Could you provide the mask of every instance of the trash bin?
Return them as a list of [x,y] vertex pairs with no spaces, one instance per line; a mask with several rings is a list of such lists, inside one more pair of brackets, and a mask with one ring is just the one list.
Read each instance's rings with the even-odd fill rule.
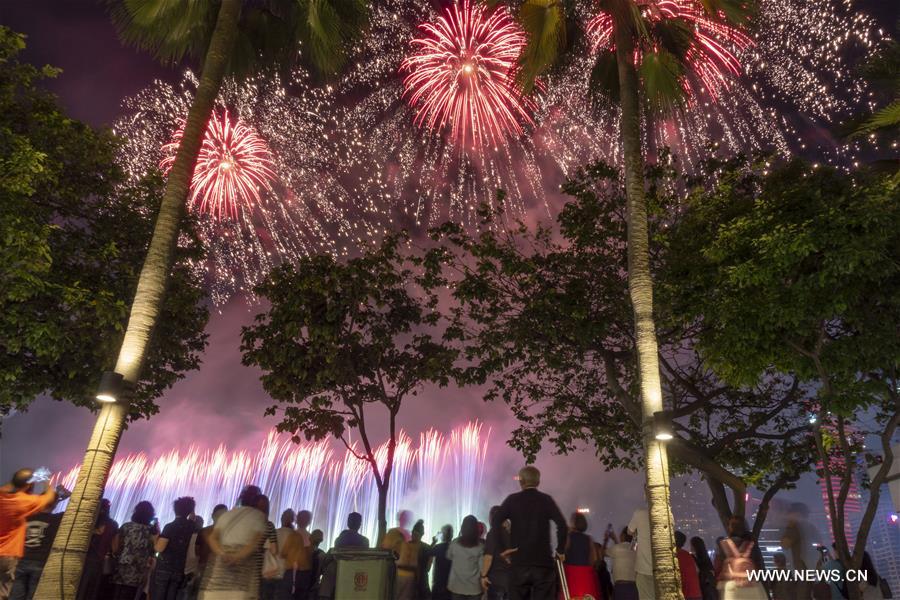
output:
[[395,571],[395,559],[392,551],[381,549],[333,549],[329,552],[335,560],[336,576],[334,594],[335,600],[392,600]]

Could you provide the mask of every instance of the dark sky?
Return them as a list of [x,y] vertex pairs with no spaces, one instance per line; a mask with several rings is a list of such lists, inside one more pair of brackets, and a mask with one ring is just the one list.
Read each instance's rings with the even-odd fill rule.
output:
[[[90,0],[0,0],[0,23],[28,35],[27,61],[61,67],[63,74],[49,84],[71,116],[97,126],[108,125],[119,115],[121,99],[134,94],[156,78],[177,80],[179,69],[162,67],[146,54],[121,46],[101,3]],[[160,400],[161,414],[152,421],[134,424],[123,438],[122,451],[157,451],[194,442],[211,446],[223,442],[233,446],[257,446],[262,432],[273,424],[261,415],[268,402],[254,371],[241,366],[238,349],[240,326],[250,321],[252,309],[238,299],[225,307],[209,322],[210,344],[200,371],[191,374]],[[4,423],[0,441],[0,472],[6,473],[23,464],[67,468],[79,460],[93,421],[87,410],[40,399],[28,414],[13,416]],[[603,473],[587,452],[571,457],[542,457],[538,464],[545,469],[546,487],[558,495],[565,511],[582,504],[598,506],[596,512],[609,515],[618,522],[626,519],[642,495],[640,478],[630,473]],[[510,471],[520,460],[502,444],[513,425],[504,406],[483,404],[476,390],[429,390],[417,401],[428,408],[412,407],[403,414],[402,425],[414,433],[426,427],[480,418],[494,429],[494,446],[489,461],[496,464],[492,486],[498,495],[509,488]],[[871,0],[860,4],[873,11],[889,31],[897,18],[897,2]],[[805,496],[812,498],[816,490],[807,481]],[[705,494],[705,486],[696,493]]]

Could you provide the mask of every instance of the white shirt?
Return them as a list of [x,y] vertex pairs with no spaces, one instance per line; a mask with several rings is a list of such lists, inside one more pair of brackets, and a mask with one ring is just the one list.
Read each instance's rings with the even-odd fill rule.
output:
[[632,534],[637,533],[637,545],[636,549],[637,555],[635,566],[636,573],[646,575],[653,575],[652,560],[652,552],[649,516],[647,509],[637,509],[634,512],[631,520],[628,525],[628,531]]
[[290,527],[281,527],[276,530],[276,542],[277,548],[276,555],[282,576],[286,568],[284,559],[281,556],[281,551],[284,547],[288,537],[293,533],[294,529]]
[[612,571],[611,575],[613,582],[622,581],[635,581],[635,572],[636,552],[631,548],[631,544],[627,542],[621,542],[611,547],[607,552],[608,556],[612,559]]
[[266,519],[262,512],[254,508],[240,506],[232,509],[221,515],[215,523],[214,531],[218,532],[220,543],[225,546],[242,546],[250,542],[258,535],[266,532]]

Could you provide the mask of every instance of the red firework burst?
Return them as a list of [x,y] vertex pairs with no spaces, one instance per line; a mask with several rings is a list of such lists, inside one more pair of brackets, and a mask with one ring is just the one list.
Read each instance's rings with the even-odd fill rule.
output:
[[[269,189],[275,177],[274,166],[268,146],[255,130],[237,119],[232,122],[226,110],[220,115],[214,111],[207,127],[191,182],[190,208],[217,218],[225,217],[237,220],[241,210],[261,201],[260,190]],[[173,134],[172,141],[162,147],[165,156],[160,163],[160,167],[166,175],[170,170],[183,135],[183,125]]]
[[407,73],[404,82],[404,96],[416,112],[415,123],[432,131],[449,128],[451,138],[462,147],[502,143],[507,134],[520,135],[523,131],[522,123],[533,124],[530,114],[534,107],[532,102],[521,94],[516,85],[513,71],[521,51],[527,42],[525,34],[504,8],[492,10],[469,0],[459,0],[434,22],[420,25],[422,35],[410,42],[414,52],[402,62],[401,71]]
[[[685,56],[693,73],[713,100],[717,99],[719,90],[728,88],[729,77],[741,73],[741,64],[731,48],[738,51],[745,50],[753,45],[753,41],[738,29],[708,17],[698,0],[646,0],[638,3],[644,17],[651,23],[669,20],[680,20],[690,25],[693,30],[694,36]],[[587,31],[595,51],[613,48],[613,18],[607,13],[599,13],[588,22]],[[694,91],[686,79],[683,84],[689,98],[694,95]],[[636,55],[636,62],[640,62],[640,56]]]

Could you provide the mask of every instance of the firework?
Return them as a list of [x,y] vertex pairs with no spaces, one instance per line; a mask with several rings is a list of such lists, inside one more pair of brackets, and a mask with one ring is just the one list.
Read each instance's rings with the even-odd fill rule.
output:
[[[313,513],[313,526],[327,531],[327,540],[333,540],[343,528],[349,511],[358,511],[365,517],[362,532],[374,540],[377,529],[377,492],[370,465],[349,451],[337,459],[328,441],[294,444],[288,437],[269,432],[256,452],[232,451],[221,445],[209,451],[192,446],[184,450],[173,449],[152,460],[142,453],[118,458],[112,466],[104,497],[110,499],[114,517],[120,522],[127,521],[136,503],[146,499],[155,505],[161,524],[174,518],[171,508],[174,498],[186,495],[196,498],[197,514],[207,516],[218,503],[234,505],[241,489],[249,483],[258,485],[270,498],[272,515],[279,515],[284,509],[309,510]],[[458,523],[462,515],[483,513],[487,506],[482,495],[482,482],[490,430],[485,431],[480,423],[468,423],[453,430],[447,438],[433,431],[422,435],[418,449],[404,431],[399,432],[387,508],[389,520],[401,509],[408,509],[426,520],[426,526],[436,528],[445,523]],[[77,467],[56,478],[68,487],[73,487],[79,471]],[[383,469],[387,451],[387,442],[376,448],[376,459]],[[451,473],[445,472],[450,464],[454,465]]]
[[[194,210],[210,214],[215,218],[228,217],[237,221],[242,207],[252,211],[252,203],[261,203],[260,190],[271,190],[271,183],[275,179],[274,166],[268,146],[253,128],[238,120],[232,121],[226,109],[221,115],[214,111],[211,117],[201,145],[192,179],[189,206]],[[171,141],[162,147],[162,151],[166,156],[160,161],[160,168],[167,176],[175,161],[175,157],[183,135],[183,123],[174,134]]]
[[[367,201],[368,217],[382,229],[400,226],[414,229],[452,220],[472,230],[482,226],[476,210],[483,204],[499,209],[497,189],[507,192],[502,205],[506,219],[553,217],[559,200],[559,184],[580,166],[600,159],[617,166],[620,162],[618,107],[594,101],[590,93],[595,54],[588,44],[573,47],[565,65],[543,75],[541,93],[524,105],[528,119],[514,112],[523,135],[503,133],[503,142],[489,152],[460,152],[449,123],[442,136],[429,128],[429,117],[442,122],[436,113],[422,112],[422,101],[410,107],[410,71],[401,71],[413,41],[424,37],[420,23],[437,24],[442,16],[431,11],[428,4],[409,0],[382,0],[372,6],[371,33],[357,48],[347,74],[336,86],[335,95],[340,111],[335,139],[342,145],[341,181],[354,195]],[[644,116],[644,146],[651,161],[660,148],[670,148],[681,169],[690,172],[715,149],[724,154],[765,150],[786,154],[805,151],[812,138],[818,150],[836,161],[851,161],[855,147],[837,142],[826,132],[829,124],[842,120],[863,98],[863,86],[851,65],[875,50],[881,35],[870,18],[839,0],[761,0],[752,32],[742,33],[705,18],[692,0],[659,0],[654,19],[675,15],[691,24],[699,39],[689,54],[691,66],[689,104],[678,114],[664,118]],[[608,26],[587,8],[570,16],[592,31],[591,45],[609,48]],[[462,10],[459,0],[451,8]]]
[[522,95],[515,82],[513,71],[520,54],[526,43],[525,34],[503,7],[491,10],[480,4],[462,0],[445,9],[445,14],[432,23],[420,24],[421,36],[411,40],[412,54],[401,63],[401,72],[408,73],[403,83],[406,99],[416,111],[416,123],[432,131],[449,130],[452,139],[462,147],[472,144],[476,147],[502,144],[508,135],[523,134],[522,122],[532,124],[530,116],[531,102]]
[[[369,216],[387,229],[399,226],[415,230],[450,219],[472,228],[480,226],[477,211],[481,204],[498,207],[497,189],[508,191],[503,205],[511,219],[534,207],[545,210],[543,174],[536,168],[535,149],[530,136],[534,101],[517,93],[508,68],[516,61],[510,50],[524,42],[522,34],[503,7],[489,11],[480,3],[458,0],[441,13],[434,12],[428,4],[411,0],[384,0],[371,6],[370,34],[358,48],[347,73],[335,87],[340,126],[334,137],[342,146],[342,182],[359,197],[371,202]],[[465,55],[475,51],[479,65],[469,62],[471,73],[466,73]],[[484,48],[471,48],[476,38],[489,42]],[[444,70],[437,60],[442,51],[449,62]]]
[[[694,75],[701,84],[701,89],[696,90],[689,83],[691,78],[685,78],[682,83],[686,92],[693,98],[698,94],[706,94],[715,101],[721,89],[727,88],[732,77],[741,74],[741,65],[735,53],[744,51],[753,45],[752,40],[740,30],[708,17],[699,1],[695,0],[653,0],[641,4],[642,16],[651,24],[669,21],[687,24],[692,29],[693,37],[684,55]],[[594,52],[613,49],[613,18],[609,13],[601,12],[589,21],[586,28]],[[635,58],[640,63],[640,47]]]
[[[194,177],[190,199],[196,214],[208,258],[194,265],[209,285],[213,302],[219,306],[236,294],[252,299],[252,288],[278,263],[314,253],[344,254],[380,233],[371,227],[363,206],[335,178],[334,165],[340,162],[335,144],[329,137],[336,127],[329,90],[310,85],[306,72],[297,70],[284,80],[270,73],[238,81],[226,80],[221,90]],[[159,81],[125,102],[126,114],[114,125],[124,142],[119,159],[130,178],[137,180],[159,166],[164,170],[171,162],[178,133],[173,134],[188,113],[198,81],[193,72],[187,71],[178,87]]]

